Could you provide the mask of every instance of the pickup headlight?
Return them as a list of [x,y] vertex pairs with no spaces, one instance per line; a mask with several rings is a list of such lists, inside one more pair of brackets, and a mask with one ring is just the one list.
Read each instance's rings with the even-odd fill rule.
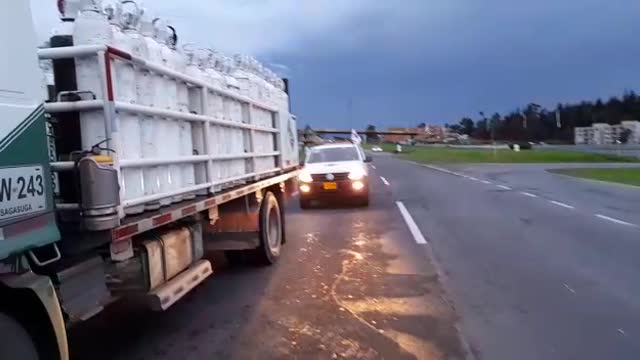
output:
[[364,170],[360,168],[361,169],[353,170],[351,171],[348,176],[349,179],[354,181],[363,179],[364,175],[365,177],[365,172]]
[[313,181],[311,174],[308,171],[302,170],[298,176],[299,181],[303,182],[304,183],[308,183]]

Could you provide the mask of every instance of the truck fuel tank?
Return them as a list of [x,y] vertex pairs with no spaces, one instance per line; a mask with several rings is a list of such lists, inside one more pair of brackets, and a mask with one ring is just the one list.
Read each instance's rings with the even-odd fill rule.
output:
[[81,159],[78,163],[78,168],[80,180],[81,196],[81,209],[83,214],[84,224],[87,229],[93,231],[105,230],[114,228],[119,225],[118,207],[120,203],[118,176],[116,170],[110,166],[111,158],[107,156],[88,156]]

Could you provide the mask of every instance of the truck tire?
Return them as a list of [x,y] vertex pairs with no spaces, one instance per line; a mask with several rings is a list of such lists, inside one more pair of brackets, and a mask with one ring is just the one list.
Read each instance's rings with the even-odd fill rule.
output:
[[267,192],[264,197],[260,209],[259,217],[260,227],[260,245],[257,249],[253,250],[256,263],[260,265],[271,265],[277,262],[280,255],[284,230],[281,212],[277,197],[272,192]]
[[2,334],[2,341],[0,341],[0,359],[39,360],[38,349],[25,328],[20,323],[4,313],[0,312],[0,334]]

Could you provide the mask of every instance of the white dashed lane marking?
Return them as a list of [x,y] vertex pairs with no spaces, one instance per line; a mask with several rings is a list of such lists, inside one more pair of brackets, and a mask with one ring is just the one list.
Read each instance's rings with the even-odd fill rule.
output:
[[419,229],[417,225],[403,203],[400,201],[396,201],[396,204],[400,211],[416,243],[421,244],[427,244],[426,240]]
[[[466,174],[458,173],[435,166],[423,164],[416,164],[418,165],[442,172],[452,175],[462,177],[472,181],[478,181],[488,185],[493,183],[492,182],[474,177]],[[621,225],[636,227],[640,227],[638,225],[604,215],[600,214],[593,214],[598,218]],[[546,199],[551,204],[567,209],[576,210],[574,206],[558,201]],[[535,194],[523,191],[519,191],[520,194],[532,198],[540,198],[540,196]],[[504,190],[514,190],[511,187],[499,184],[495,186]],[[384,177],[380,177],[385,185],[389,186],[389,184]],[[397,206],[402,210],[400,201]]]
[[381,181],[387,186],[391,185],[390,184],[384,177],[380,176]]
[[617,219],[603,215],[599,214],[596,214],[595,216],[602,219],[615,223],[622,225],[631,226],[636,226],[636,225]]
[[575,207],[567,204],[565,203],[560,202],[552,200],[549,201],[549,202],[558,206],[563,207],[569,209],[575,209]]

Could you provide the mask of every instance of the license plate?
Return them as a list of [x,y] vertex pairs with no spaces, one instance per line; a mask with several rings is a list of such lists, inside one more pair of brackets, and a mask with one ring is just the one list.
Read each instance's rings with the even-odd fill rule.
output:
[[44,210],[46,206],[45,183],[42,166],[32,166],[30,167],[24,167],[4,168],[0,169],[0,221],[38,212]]
[[336,190],[337,188],[337,183],[335,182],[324,182],[323,185],[323,189],[326,190]]

